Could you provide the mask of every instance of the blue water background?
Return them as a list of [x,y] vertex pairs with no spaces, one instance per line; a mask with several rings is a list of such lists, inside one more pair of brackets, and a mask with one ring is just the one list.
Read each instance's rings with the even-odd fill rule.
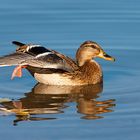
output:
[[[71,0],[56,0],[58,1],[50,0],[26,0],[22,1],[16,0],[1,0],[0,5],[0,56],[14,51],[15,47],[11,43],[11,41],[15,40],[27,43],[41,44],[45,46],[61,52],[74,58],[75,56],[75,52],[81,43],[86,40],[92,40],[98,42],[106,52],[116,58],[116,62],[114,63],[96,59],[102,65],[104,73],[104,84],[103,91],[98,100],[105,100],[114,99],[116,106],[112,107],[112,112],[101,114],[102,119],[89,120],[81,119],[82,115],[83,114],[77,113],[75,101],[65,104],[70,107],[63,109],[64,113],[58,114],[51,114],[50,117],[55,117],[58,118],[54,120],[38,121],[25,121],[19,122],[17,126],[12,125],[16,115],[0,116],[0,136],[2,140],[10,140],[8,139],[20,140],[24,139],[29,140],[50,140],[56,139],[59,140],[81,140],[85,139],[89,140],[93,139],[122,140],[120,139],[134,140],[139,139],[140,135],[140,88],[139,84],[140,80],[139,76],[140,74],[140,62],[139,64],[140,56],[140,0],[119,0],[115,1],[111,0],[77,0],[79,1]],[[13,68],[14,67],[8,67],[4,68],[0,68],[0,98],[18,99],[25,96],[25,93],[30,92],[36,83],[36,81],[24,70],[24,77],[11,81],[10,78]]]

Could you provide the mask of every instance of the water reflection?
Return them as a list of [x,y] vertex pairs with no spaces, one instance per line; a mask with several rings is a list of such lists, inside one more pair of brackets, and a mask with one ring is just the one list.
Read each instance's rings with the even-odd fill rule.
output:
[[[103,87],[102,84],[100,84],[89,86],[49,86],[41,84],[37,84],[29,93],[25,93],[25,97],[18,99],[20,100],[10,101],[5,101],[1,102],[1,108],[0,108],[4,115],[15,114],[16,118],[14,121],[14,125],[16,125],[18,121],[22,121],[33,120],[31,121],[49,120],[56,119],[56,117],[49,117],[49,114],[55,114],[64,113],[64,108],[65,108],[69,107],[69,103],[71,102],[75,102],[76,104],[76,108],[78,113],[82,114],[82,119],[98,119],[104,117],[99,114],[110,112],[112,112],[111,108],[115,105],[113,99],[102,101],[97,101],[97,100],[101,94]],[[47,115],[42,115],[42,114],[46,114]],[[40,117],[37,116],[42,116]]]

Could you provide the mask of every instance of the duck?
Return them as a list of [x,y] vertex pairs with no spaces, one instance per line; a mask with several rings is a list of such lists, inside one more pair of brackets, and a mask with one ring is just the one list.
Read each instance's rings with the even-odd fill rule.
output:
[[9,66],[16,66],[12,73],[11,80],[15,77],[22,77],[22,70],[23,68],[27,69],[34,78],[40,83],[48,85],[68,85],[72,86],[81,85],[93,85],[104,82],[103,81],[103,73],[100,64],[95,61],[95,58],[101,58],[105,60],[111,61],[115,61],[115,58],[107,54],[100,46],[100,45],[93,41],[86,41],[81,44],[76,53],[76,60],[73,59],[61,53],[51,49],[45,47],[41,45],[31,44],[26,44],[16,41],[11,42],[18,47],[17,48],[16,51],[10,54],[0,57],[0,67]]

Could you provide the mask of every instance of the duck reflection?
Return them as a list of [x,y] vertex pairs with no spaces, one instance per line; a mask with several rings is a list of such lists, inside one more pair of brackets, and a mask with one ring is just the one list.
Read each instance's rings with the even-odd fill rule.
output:
[[[56,119],[56,117],[48,117],[51,116],[58,116],[54,114],[64,113],[64,108],[70,107],[69,103],[71,102],[75,102],[77,104],[76,109],[78,113],[82,114],[82,119],[98,119],[103,117],[102,113],[112,112],[111,108],[115,105],[113,99],[102,101],[97,101],[103,88],[102,84],[93,85],[87,86],[50,86],[42,84],[37,84],[32,90],[31,92],[27,93],[25,93],[25,97],[18,99],[20,100],[12,101],[6,101],[1,103],[1,107],[0,110],[3,111],[8,114],[14,113],[16,115],[16,119],[14,121],[14,125],[16,125],[18,121],[33,120],[31,121],[49,120]],[[42,115],[45,114],[47,115]]]

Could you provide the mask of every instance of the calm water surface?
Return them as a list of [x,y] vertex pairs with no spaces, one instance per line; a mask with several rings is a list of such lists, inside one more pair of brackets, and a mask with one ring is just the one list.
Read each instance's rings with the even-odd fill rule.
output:
[[56,1],[52,0],[41,0],[37,1],[29,0],[20,1],[16,0],[2,0],[0,6],[0,56],[11,52],[15,50],[15,47],[11,45],[11,41],[16,40],[27,43],[37,43],[59,51],[74,58],[76,50],[81,43],[86,40],[93,40],[98,42],[104,49],[109,54],[116,58],[116,62],[114,63],[98,59],[97,60],[102,66],[104,74],[104,85],[70,87],[72,86],[48,86],[37,83],[25,70],[22,78],[16,78],[13,80],[9,80],[14,67],[0,68],[0,130],[0,136],[2,140],[10,140],[8,139],[20,140],[24,139],[31,140],[40,140],[53,139],[68,140],[97,139],[118,140],[126,138],[129,140],[139,139],[140,135],[140,85],[139,87],[140,79],[139,77],[140,73],[140,62],[139,64],[140,56],[140,1],[138,0],[119,0],[115,1],[109,0],[104,1],[100,0],[96,1],[92,0],[67,1],[61,0]]

